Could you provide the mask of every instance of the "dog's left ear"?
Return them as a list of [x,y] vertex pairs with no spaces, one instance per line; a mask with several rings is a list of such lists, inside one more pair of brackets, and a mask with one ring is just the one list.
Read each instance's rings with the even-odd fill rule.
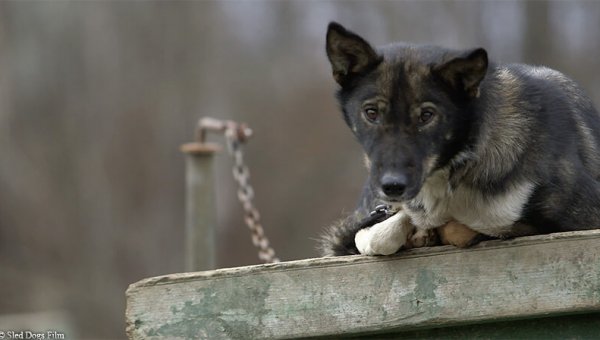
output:
[[375,51],[368,42],[356,34],[346,29],[341,25],[332,21],[328,27],[326,41],[326,47],[327,55],[332,66],[333,76],[337,83],[343,87],[354,77],[365,73],[380,63],[382,59]]
[[465,93],[469,97],[477,97],[479,93],[479,85],[487,73],[488,61],[487,52],[482,48],[470,50],[439,65],[433,67],[433,72],[437,74],[447,83],[453,88]]

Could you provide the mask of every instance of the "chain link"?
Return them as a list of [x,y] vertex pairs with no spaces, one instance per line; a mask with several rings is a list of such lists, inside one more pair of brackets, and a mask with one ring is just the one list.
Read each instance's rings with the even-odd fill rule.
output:
[[249,169],[244,161],[242,149],[242,144],[250,137],[252,132],[247,126],[231,121],[221,121],[210,118],[202,118],[199,123],[199,130],[200,142],[204,142],[205,134],[204,129],[218,130],[223,132],[226,138],[229,154],[234,158],[234,163],[232,171],[234,179],[238,186],[237,195],[244,211],[244,220],[251,232],[251,238],[254,245],[258,250],[258,255],[259,259],[266,263],[275,263],[280,261],[276,256],[274,250],[264,232],[260,219],[260,215],[253,203],[254,195],[254,190],[249,181],[250,176]]

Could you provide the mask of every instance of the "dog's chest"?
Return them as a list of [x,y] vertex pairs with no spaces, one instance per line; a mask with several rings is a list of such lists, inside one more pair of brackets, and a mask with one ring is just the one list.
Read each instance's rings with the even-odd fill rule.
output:
[[410,206],[419,206],[420,209],[407,209],[416,227],[422,229],[428,229],[438,227],[451,220],[455,220],[468,226],[477,231],[491,235],[496,235],[505,231],[507,226],[512,226],[520,217],[524,206],[528,200],[535,186],[530,182],[522,182],[510,185],[505,192],[493,195],[487,194],[463,184],[459,184],[456,188],[450,189],[448,181],[448,172],[445,168],[437,171],[427,179],[419,193]]

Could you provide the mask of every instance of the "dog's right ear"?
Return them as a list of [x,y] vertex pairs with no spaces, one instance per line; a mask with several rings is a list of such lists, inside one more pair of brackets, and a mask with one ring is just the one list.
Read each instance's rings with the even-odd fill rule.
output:
[[329,60],[332,66],[333,76],[338,84],[345,86],[352,77],[365,73],[380,63],[382,59],[369,44],[364,39],[335,22],[331,22],[328,27],[326,42],[326,49]]

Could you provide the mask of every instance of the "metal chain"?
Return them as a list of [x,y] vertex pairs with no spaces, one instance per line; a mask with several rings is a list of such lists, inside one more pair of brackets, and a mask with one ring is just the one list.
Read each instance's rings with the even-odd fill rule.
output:
[[222,121],[210,118],[204,118],[199,121],[199,134],[197,137],[200,142],[204,142],[205,136],[205,130],[215,130],[223,132],[226,138],[229,154],[234,158],[233,177],[238,185],[237,195],[244,211],[244,220],[251,232],[251,238],[254,245],[258,250],[258,258],[266,263],[275,263],[280,261],[276,256],[274,250],[264,232],[260,219],[260,215],[253,203],[254,195],[254,190],[249,182],[250,172],[243,159],[242,145],[252,134],[252,130],[244,124],[239,124],[233,121]]

